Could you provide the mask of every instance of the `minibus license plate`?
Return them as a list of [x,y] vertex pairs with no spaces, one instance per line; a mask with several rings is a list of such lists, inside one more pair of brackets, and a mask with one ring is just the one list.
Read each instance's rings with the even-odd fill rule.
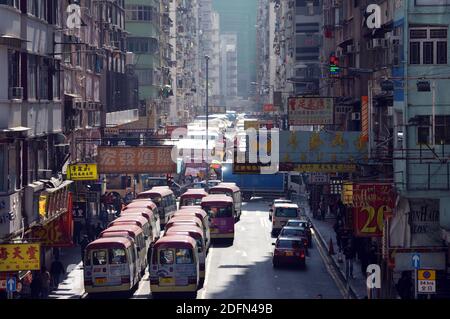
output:
[[166,278],[160,278],[160,284],[163,285],[169,285],[174,284],[174,278],[170,277]]
[[107,282],[107,278],[96,278],[95,281],[96,284],[105,284]]

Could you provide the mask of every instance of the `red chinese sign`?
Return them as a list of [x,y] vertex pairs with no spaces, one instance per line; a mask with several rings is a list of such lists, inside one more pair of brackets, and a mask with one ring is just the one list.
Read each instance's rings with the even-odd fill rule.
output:
[[272,104],[264,104],[263,107],[263,111],[266,112],[274,112],[276,111],[274,105]]
[[72,203],[72,193],[69,193],[68,211],[56,219],[47,224],[43,226],[33,227],[31,233],[29,237],[40,242],[42,246],[49,247],[69,247],[73,246],[72,237],[73,239],[73,228]]
[[360,237],[382,237],[383,231],[384,220],[392,214],[395,204],[395,197],[392,184],[354,184],[353,187],[352,201],[353,205],[353,216],[355,228],[355,236]]
[[152,147],[141,146],[137,147],[121,146],[107,146],[109,147],[99,146],[98,149],[98,172],[104,174],[114,173],[129,174],[169,173],[176,173],[177,165],[172,159],[172,147],[150,146]]
[[28,270],[40,270],[40,244],[6,244],[4,245],[0,245],[0,272],[6,272]]

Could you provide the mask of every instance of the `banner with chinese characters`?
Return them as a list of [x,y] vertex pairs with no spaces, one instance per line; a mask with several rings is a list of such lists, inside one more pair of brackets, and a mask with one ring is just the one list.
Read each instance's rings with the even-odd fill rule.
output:
[[72,195],[70,192],[69,194],[68,211],[59,217],[47,224],[43,226],[37,226],[33,227],[31,232],[29,238],[40,242],[42,246],[51,247],[69,247],[73,246],[73,227],[72,204]]
[[99,179],[97,169],[97,164],[70,164],[68,167],[67,174],[67,178],[73,180],[97,180]]
[[284,172],[291,172],[314,173],[349,173],[357,171],[357,165],[353,164],[326,164],[328,163],[321,164],[317,164],[311,163],[305,164],[281,163],[279,163],[279,171]]
[[382,237],[383,233],[384,220],[389,216],[392,215],[395,204],[395,194],[392,184],[377,183],[375,184],[353,184],[351,198],[351,202],[353,206],[353,217],[355,225],[355,236],[360,237]]
[[0,244],[0,272],[20,271],[33,270],[40,270],[40,244]]
[[288,113],[289,125],[322,125],[333,124],[334,103],[333,98],[313,97],[291,97],[288,102]]
[[367,152],[367,142],[362,136],[362,132],[322,132],[300,131],[280,131],[279,152],[280,163],[297,163],[301,164],[306,163],[339,163],[356,164],[367,163],[368,159]]
[[151,147],[141,146],[137,147],[121,146],[99,146],[97,160],[99,174],[112,174],[116,173],[127,174],[140,174],[163,173],[176,173],[177,169],[177,165],[171,158],[172,147],[159,146]]

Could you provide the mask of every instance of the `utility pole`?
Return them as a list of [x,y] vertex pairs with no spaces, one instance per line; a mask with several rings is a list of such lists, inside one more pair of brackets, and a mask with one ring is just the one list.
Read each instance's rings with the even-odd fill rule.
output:
[[209,129],[209,61],[210,57],[207,55],[205,55],[206,63],[206,168],[206,188],[208,191],[209,187],[209,169],[210,171],[209,160]]

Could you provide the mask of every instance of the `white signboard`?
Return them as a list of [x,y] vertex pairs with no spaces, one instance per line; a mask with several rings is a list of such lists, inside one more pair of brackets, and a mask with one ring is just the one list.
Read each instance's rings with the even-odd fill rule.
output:
[[418,293],[421,294],[426,294],[435,293],[436,291],[436,281],[434,280],[419,280],[418,283]]
[[439,199],[409,199],[410,206],[409,217],[409,221],[411,232],[411,247],[436,246],[441,246],[441,231],[439,221]]

